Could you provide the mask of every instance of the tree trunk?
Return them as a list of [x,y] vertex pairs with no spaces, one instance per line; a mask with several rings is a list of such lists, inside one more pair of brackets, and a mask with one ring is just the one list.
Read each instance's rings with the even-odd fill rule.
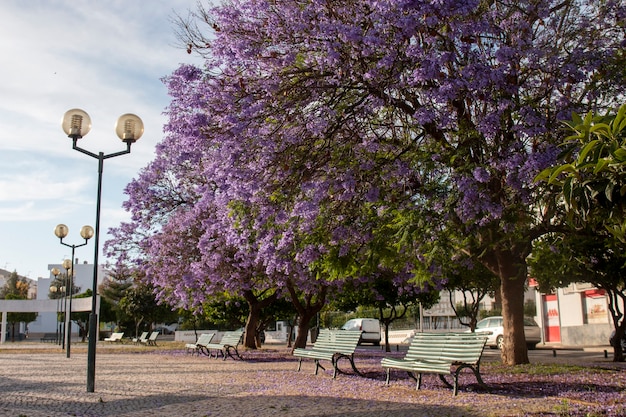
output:
[[385,329],[385,338],[384,342],[385,346],[385,352],[391,352],[391,350],[389,342],[389,323],[384,322],[383,324]]
[[614,333],[611,342],[613,346],[613,362],[623,362],[625,358],[624,357],[623,346],[622,342],[626,331],[626,321],[624,318],[623,307],[626,303],[621,288],[602,286],[598,284],[595,285],[605,290],[608,296],[608,307],[611,314],[614,329]]
[[525,261],[519,257],[519,253],[504,251],[497,254],[501,284],[500,290],[502,299],[502,310],[504,333],[504,344],[501,353],[503,365],[516,365],[529,363],[527,347],[524,332],[524,295],[527,270]]
[[616,362],[624,362],[624,354],[622,345],[621,340],[621,338],[617,338],[617,334],[616,333],[615,339],[616,343],[614,343],[613,348],[613,361]]
[[275,302],[278,296],[275,291],[269,296],[261,300],[259,298],[253,291],[249,290],[243,293],[243,295],[249,307],[249,313],[246,321],[243,344],[245,349],[257,349],[257,328],[260,320],[262,309]]
[[395,320],[403,318],[408,310],[406,306],[402,305],[403,310],[402,314],[398,314],[396,308],[392,306],[390,310],[389,318],[384,316],[384,310],[382,306],[379,306],[379,318],[385,329],[385,352],[391,352],[391,348],[389,342],[389,328],[391,323]]
[[515,365],[529,363],[528,354],[524,331],[524,296],[527,271],[526,258],[530,252],[531,245],[521,243],[517,245],[513,244],[507,249],[494,249],[480,257],[483,264],[500,278],[500,292],[503,323],[503,347],[501,351],[502,362],[506,365]]
[[305,348],[307,343],[308,335],[310,328],[309,322],[314,318],[317,313],[317,311],[314,312],[310,310],[305,313],[299,315],[298,320],[298,329],[294,343],[294,348]]
[[[142,322],[143,322],[143,318],[138,321],[135,322],[135,338],[139,338],[139,328]],[[116,329],[116,330],[119,329],[119,325]]]
[[[286,286],[290,294],[291,300],[298,314],[298,330],[294,343],[293,348],[305,348],[308,336],[309,324],[312,318],[322,309],[325,304],[325,299],[328,289],[327,285],[320,284],[320,290],[318,294],[304,294],[302,301],[298,296],[298,294],[292,281],[288,280]],[[316,301],[312,300],[316,297]]]
[[244,334],[243,345],[245,349],[257,349],[256,338],[256,331],[261,309],[258,306],[258,302],[253,304],[249,304],[249,313],[246,321]]

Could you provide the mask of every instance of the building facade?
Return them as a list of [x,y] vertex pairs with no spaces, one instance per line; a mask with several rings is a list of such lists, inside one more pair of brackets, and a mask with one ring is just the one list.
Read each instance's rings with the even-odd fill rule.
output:
[[604,291],[598,289],[587,283],[574,283],[549,294],[536,293],[538,310],[537,323],[542,327],[544,342],[578,347],[608,344],[610,335],[614,328],[608,306],[608,298]]
[[[557,344],[576,347],[607,345],[613,328],[610,312],[608,306],[608,298],[604,291],[600,290],[587,283],[576,283],[557,290],[553,293],[547,294],[540,293],[537,289],[536,282],[531,279],[525,295],[525,301],[534,300],[536,307],[536,314],[533,318],[542,330],[542,344]],[[430,309],[422,311],[420,321],[423,331],[456,330],[467,330],[466,326],[461,325],[452,308],[451,302],[455,304],[462,301],[462,294],[458,292],[453,292],[451,299],[447,291],[442,291],[440,301]],[[480,310],[492,311],[496,306],[496,301],[491,297],[486,297],[482,300]]]
[[[73,264],[74,274],[74,294],[84,293],[87,289],[92,289],[94,268],[93,265],[86,262],[80,263],[77,257]],[[51,312],[43,312],[38,315],[36,321],[29,323],[29,333],[34,333],[38,334],[47,333],[54,333],[58,328],[57,313]],[[49,299],[50,288],[55,279],[51,271],[56,268],[64,274],[66,272],[61,264],[48,264],[49,277],[43,278],[39,278],[37,284],[37,300],[45,300]],[[106,271],[100,266],[98,273],[98,286],[102,283],[106,275]],[[57,299],[58,311],[64,311],[64,299]],[[77,335],[79,331],[78,325],[72,323],[71,329],[72,333]]]

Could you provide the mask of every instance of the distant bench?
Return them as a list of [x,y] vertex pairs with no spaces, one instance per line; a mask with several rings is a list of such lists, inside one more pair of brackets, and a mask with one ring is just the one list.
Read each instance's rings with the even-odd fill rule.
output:
[[46,343],[46,342],[50,342],[54,343],[58,341],[58,334],[54,333],[44,333],[44,334],[40,339],[40,341]]
[[242,330],[235,331],[229,331],[225,332],[220,341],[216,343],[215,342],[205,343],[201,349],[208,355],[211,356],[211,351],[215,351],[215,356],[217,359],[221,353],[225,361],[228,356],[234,359],[233,352],[238,358],[243,360],[238,351],[237,347],[241,341],[244,331]]
[[[453,390],[453,396],[458,394],[458,378],[461,371],[466,368],[472,370],[479,384],[485,386],[480,374],[480,361],[487,339],[487,335],[483,333],[416,333],[412,340],[407,353],[404,358],[383,358],[381,364],[387,373],[386,384],[389,384],[390,374],[390,369],[398,369],[406,371],[417,381],[416,389],[420,388],[422,375],[427,373],[438,374],[443,383]],[[453,375],[454,383],[450,384],[445,378],[445,375]]]
[[198,354],[203,353],[209,356],[210,352],[206,348],[207,344],[210,344],[212,340],[216,333],[204,333],[200,335],[195,343],[188,343],[185,345],[187,353],[193,353]]
[[115,332],[117,333],[112,333],[111,336],[103,339],[104,341],[109,342],[117,343],[118,342],[122,343],[124,334],[123,332]]
[[317,375],[319,368],[326,370],[320,363],[320,359],[330,361],[333,368],[333,378],[336,378],[337,373],[340,372],[338,365],[339,360],[343,358],[347,359],[355,373],[362,376],[361,372],[359,372],[354,363],[354,354],[362,333],[361,331],[339,330],[332,331],[327,329],[321,329],[319,334],[312,348],[308,349],[297,348],[293,350],[293,355],[299,358],[299,362],[297,371],[300,371],[303,359],[313,359],[315,363],[315,375]]

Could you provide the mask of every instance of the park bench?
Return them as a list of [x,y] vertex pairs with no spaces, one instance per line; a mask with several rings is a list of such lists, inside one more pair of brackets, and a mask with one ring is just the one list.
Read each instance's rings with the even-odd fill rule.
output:
[[117,333],[112,333],[111,336],[103,339],[104,341],[109,342],[115,343],[120,342],[121,344],[123,337],[124,333],[122,332],[115,332]]
[[341,330],[335,330],[321,329],[319,334],[314,344],[311,349],[295,348],[292,354],[299,358],[297,371],[300,371],[303,359],[313,359],[316,365],[314,374],[317,375],[320,368],[326,370],[320,363],[321,360],[325,360],[330,361],[333,367],[333,378],[336,378],[337,372],[342,372],[338,366],[339,359],[347,359],[350,363],[353,370],[358,375],[363,376],[361,372],[356,368],[354,361],[354,353],[361,336],[361,331]]
[[215,333],[204,333],[200,335],[195,343],[187,343],[185,346],[187,353],[198,354],[203,353],[208,356],[209,354],[208,350],[206,349],[206,345],[210,343],[214,337]]
[[156,341],[157,337],[158,337],[160,332],[158,331],[153,331],[147,339],[143,340],[140,339],[139,342],[144,344],[148,346],[157,346]]
[[229,331],[225,332],[220,341],[216,343],[208,343],[204,345],[203,350],[208,356],[212,356],[211,351],[215,351],[215,357],[217,358],[222,354],[224,361],[228,357],[235,359],[233,352],[238,358],[243,360],[238,351],[237,347],[241,341],[243,334],[243,330],[238,330],[234,331]]
[[48,342],[55,343],[58,341],[59,335],[55,333],[43,333],[45,334],[41,337],[40,341],[45,343]]
[[[420,389],[422,374],[437,374],[445,385],[453,389],[453,395],[456,396],[458,392],[458,378],[461,371],[466,368],[472,370],[479,384],[485,386],[480,374],[480,361],[488,335],[478,333],[416,333],[412,340],[407,353],[404,358],[383,358],[381,364],[386,370],[386,384],[389,384],[390,374],[390,369],[397,369],[407,371],[411,377],[417,381],[416,389]],[[452,375],[454,381],[452,385],[445,379],[445,375]]]
[[150,333],[145,331],[138,337],[136,337],[132,338],[132,342],[136,344],[141,343],[146,343]]

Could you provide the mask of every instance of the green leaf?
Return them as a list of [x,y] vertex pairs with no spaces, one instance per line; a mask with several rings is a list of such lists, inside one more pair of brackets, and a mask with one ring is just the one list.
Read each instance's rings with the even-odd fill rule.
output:
[[562,187],[563,191],[563,195],[567,205],[571,207],[572,189],[572,177],[568,177],[564,182]]
[[610,160],[609,160],[606,158],[602,158],[600,159],[599,159],[595,167],[593,172],[594,174],[598,174],[600,172],[604,171],[606,167],[610,164]]
[[581,165],[585,160],[587,156],[587,154],[593,150],[596,146],[596,145],[601,144],[602,141],[598,139],[595,139],[584,146],[580,152],[576,163],[577,165]]
[[553,168],[547,168],[543,170],[538,174],[536,176],[534,179],[534,182],[538,182],[545,181],[549,178]]
[[561,173],[566,172],[571,172],[575,174],[576,170],[572,164],[564,164],[564,165],[557,167],[554,170],[548,181],[548,183],[553,184],[560,184],[560,181],[557,180],[557,178]]
[[590,133],[595,133],[597,136],[600,132],[601,136],[608,136],[611,131],[611,129],[609,125],[605,123],[597,123],[599,124],[594,124],[590,129]]
[[619,108],[618,112],[613,121],[612,126],[612,132],[614,136],[618,136],[619,133],[626,128],[626,103]]
[[616,149],[613,154],[617,162],[622,162],[626,161],[626,149],[622,147]]
[[573,125],[579,125],[583,123],[583,119],[581,117],[578,113],[573,113],[572,116]]
[[612,202],[613,202],[613,194],[615,186],[615,185],[613,182],[609,182],[605,188],[605,195],[608,200]]

